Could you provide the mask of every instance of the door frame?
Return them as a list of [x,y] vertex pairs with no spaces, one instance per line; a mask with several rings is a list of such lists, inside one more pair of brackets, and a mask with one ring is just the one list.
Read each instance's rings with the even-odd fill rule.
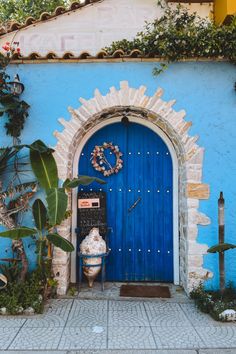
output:
[[[169,150],[172,159],[173,173],[173,255],[174,277],[174,284],[179,286],[179,281],[180,277],[179,273],[180,269],[179,262],[179,233],[178,210],[178,174],[178,161],[176,153],[171,141],[165,133],[157,126],[151,122],[140,118],[134,117],[131,115],[128,117],[131,122],[139,124],[145,126],[155,132],[159,136],[160,136],[167,146]],[[121,117],[115,117],[103,121],[99,123],[88,131],[82,138],[74,156],[73,163],[73,178],[77,177],[78,171],[79,161],[82,150],[84,146],[94,133],[99,130],[108,125],[115,123],[121,122]],[[72,194],[72,221],[71,240],[76,250],[77,250],[77,236],[75,232],[75,228],[77,227],[77,189],[73,189]],[[76,273],[77,251],[75,250],[71,255],[71,282],[76,282]]]

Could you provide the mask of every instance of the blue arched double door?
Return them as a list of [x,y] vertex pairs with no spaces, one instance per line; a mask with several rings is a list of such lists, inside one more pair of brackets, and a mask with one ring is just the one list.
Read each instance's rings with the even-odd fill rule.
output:
[[[105,179],[108,184],[104,185],[94,184],[81,189],[85,191],[105,191],[107,195],[107,212],[108,226],[114,230],[110,237],[110,244],[111,252],[107,263],[106,278],[110,281],[158,281],[173,282],[173,171],[172,160],[168,148],[162,139],[150,129],[142,125],[130,122],[127,126],[121,122],[108,125],[95,133],[86,143],[81,154],[79,164],[79,174],[94,176]],[[123,155],[123,167],[118,174],[105,177],[94,169],[91,163],[91,153],[96,145],[101,145],[105,142],[111,142],[119,147]],[[106,158],[114,165],[114,155],[107,152]]]

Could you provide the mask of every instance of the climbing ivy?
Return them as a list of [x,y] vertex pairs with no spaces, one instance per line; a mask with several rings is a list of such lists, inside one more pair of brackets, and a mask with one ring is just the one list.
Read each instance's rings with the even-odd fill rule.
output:
[[29,106],[25,101],[18,99],[20,98],[12,93],[10,83],[9,85],[10,77],[6,71],[6,69],[11,60],[13,54],[16,52],[20,53],[17,42],[11,48],[10,43],[6,43],[4,47],[5,55],[0,52],[0,116],[7,116],[7,121],[5,125],[6,133],[15,139],[19,139],[22,129],[23,131],[25,121],[28,116],[28,112]]
[[162,16],[151,23],[147,23],[143,31],[138,33],[133,40],[124,39],[120,41],[116,41],[104,49],[111,55],[118,49],[122,49],[126,54],[130,54],[132,50],[137,49],[145,56],[163,58],[170,62],[183,59],[200,57],[201,58],[221,58],[236,62],[236,18],[234,18],[230,25],[219,25],[215,24],[207,18],[202,18],[195,13],[191,14],[181,6],[177,6],[174,10],[167,6]]

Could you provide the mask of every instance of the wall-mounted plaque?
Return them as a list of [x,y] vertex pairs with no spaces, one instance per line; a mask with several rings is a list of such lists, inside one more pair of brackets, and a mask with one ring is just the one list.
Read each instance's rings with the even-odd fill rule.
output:
[[106,205],[106,192],[79,192],[78,195],[78,233],[80,237],[86,236],[93,227],[99,228],[99,233],[103,236],[105,236],[107,232]]

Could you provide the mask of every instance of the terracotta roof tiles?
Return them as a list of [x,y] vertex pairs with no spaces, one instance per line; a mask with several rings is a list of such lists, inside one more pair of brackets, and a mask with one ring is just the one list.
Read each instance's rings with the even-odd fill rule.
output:
[[41,14],[39,19],[36,19],[32,17],[28,17],[23,24],[19,23],[16,21],[11,22],[8,26],[4,27],[0,27],[0,36],[20,29],[25,28],[31,25],[46,21],[50,19],[54,18],[66,13],[77,10],[79,8],[85,7],[85,6],[99,2],[104,1],[102,0],[85,0],[82,4],[78,1],[73,2],[68,9],[62,6],[57,7],[53,13],[51,14],[47,12],[44,12]]

